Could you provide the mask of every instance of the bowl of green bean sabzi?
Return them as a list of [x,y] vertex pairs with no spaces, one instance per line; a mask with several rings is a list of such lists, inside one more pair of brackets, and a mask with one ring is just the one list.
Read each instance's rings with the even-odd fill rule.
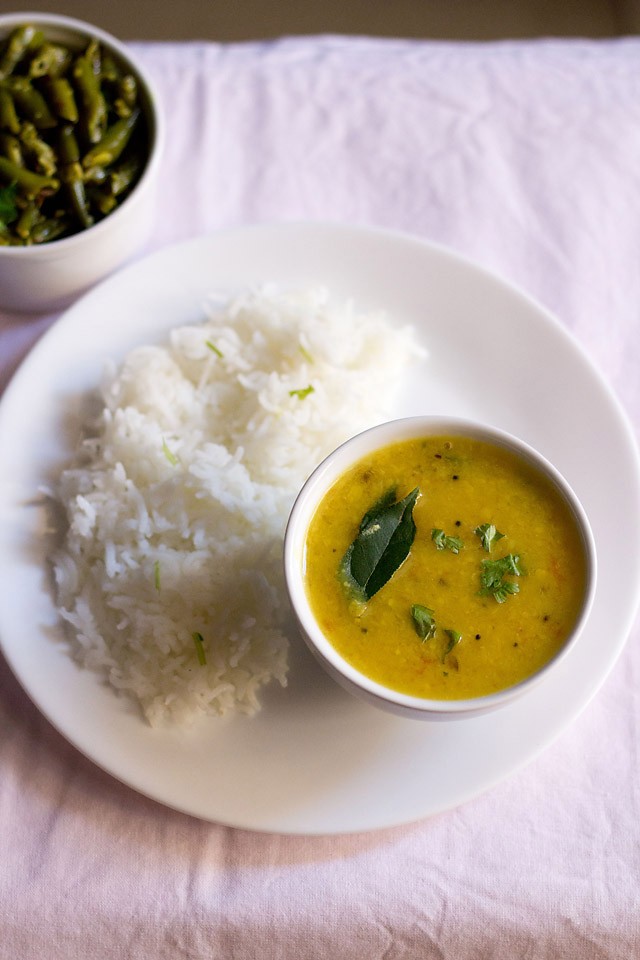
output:
[[94,26],[68,17],[42,14],[0,14],[0,307],[22,311],[45,311],[60,308],[129,259],[147,237],[153,221],[155,184],[164,136],[163,120],[153,86],[141,65],[120,41]]

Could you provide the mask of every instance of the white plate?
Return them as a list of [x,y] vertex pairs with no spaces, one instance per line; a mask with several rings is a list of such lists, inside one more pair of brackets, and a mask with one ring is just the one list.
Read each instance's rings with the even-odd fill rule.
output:
[[[253,829],[295,833],[335,833],[378,828],[414,820],[454,806],[483,791],[530,760],[564,730],[599,688],[621,651],[635,615],[640,579],[640,471],[635,441],[624,414],[598,372],[556,320],[521,293],[447,251],[401,235],[348,227],[292,224],[241,229],[166,249],[112,277],[78,302],[37,344],[9,386],[0,408],[0,635],[6,658],[32,700],[66,738],[112,775],[160,802],[202,818]],[[398,719],[352,699],[321,672],[294,636],[289,688],[267,690],[262,711],[252,720],[207,721],[190,732],[152,730],[90,672],[78,670],[65,651],[47,583],[44,514],[34,501],[39,486],[55,477],[86,412],[86,393],[97,386],[105,357],[120,357],[133,345],[159,339],[170,326],[200,320],[202,298],[212,290],[234,291],[262,281],[326,284],[337,297],[352,296],[360,308],[382,308],[399,321],[414,323],[431,353],[406,384],[396,415],[445,414],[476,417],[520,436],[549,457],[572,484],[591,519],[599,557],[599,581],[593,610],[581,641],[556,674],[519,701],[499,713],[463,722],[429,723]]]

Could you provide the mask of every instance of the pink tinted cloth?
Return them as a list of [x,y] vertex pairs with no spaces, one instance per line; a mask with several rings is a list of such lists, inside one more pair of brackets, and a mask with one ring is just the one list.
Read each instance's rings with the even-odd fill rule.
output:
[[[515,960],[625,960],[640,955],[640,734],[640,632],[637,623],[625,651],[599,695],[549,750],[511,778],[456,810],[412,825],[361,835],[320,838],[261,835],[198,821],[141,797],[81,757],[40,717],[0,658],[0,957],[45,960],[214,958],[324,960]],[[598,363],[637,429],[640,418],[640,39],[613,42],[547,41],[477,45],[312,37],[226,47],[206,44],[135,45],[161,91],[169,128],[155,228],[147,250],[230,225],[269,220],[323,219],[395,228],[446,244],[521,286],[556,314]],[[28,317],[0,312],[0,379],[1,385],[55,316]]]

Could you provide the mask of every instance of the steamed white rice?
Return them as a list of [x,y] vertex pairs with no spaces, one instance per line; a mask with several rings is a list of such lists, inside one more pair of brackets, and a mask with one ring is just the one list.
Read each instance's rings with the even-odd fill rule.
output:
[[[259,689],[273,679],[285,686],[287,673],[286,601],[281,566],[282,537],[294,496],[312,469],[340,441],[391,414],[396,388],[409,361],[420,351],[409,328],[398,329],[381,315],[359,313],[351,303],[333,304],[325,290],[282,291],[265,287],[222,305],[208,304],[205,322],[172,330],[165,345],[138,347],[106,379],[101,417],[72,466],[63,473],[56,495],[65,508],[69,529],[54,562],[59,605],[69,630],[74,657],[135,700],[152,726],[166,720],[189,724],[202,715],[240,711],[251,715],[259,708]],[[200,652],[194,634],[203,637]]]

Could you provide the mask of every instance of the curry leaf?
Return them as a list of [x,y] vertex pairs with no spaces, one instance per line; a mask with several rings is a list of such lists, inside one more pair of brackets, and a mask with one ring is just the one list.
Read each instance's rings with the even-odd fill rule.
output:
[[395,487],[391,487],[382,495],[364,515],[360,522],[359,529],[361,533],[367,525],[383,510],[396,502],[397,491]]
[[362,601],[368,600],[383,587],[404,562],[414,541],[416,529],[413,517],[413,509],[420,492],[416,487],[403,500],[390,503],[388,494],[365,514],[360,524],[359,533],[347,550],[340,564],[340,573],[346,588]]

